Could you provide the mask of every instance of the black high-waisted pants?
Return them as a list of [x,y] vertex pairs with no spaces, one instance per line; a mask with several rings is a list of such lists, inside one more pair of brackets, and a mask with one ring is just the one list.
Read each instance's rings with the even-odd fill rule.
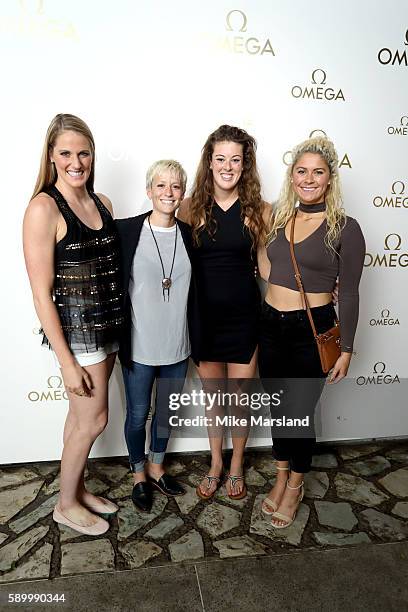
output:
[[[271,406],[271,416],[278,418],[308,418],[309,427],[283,427],[272,425],[273,453],[278,461],[289,461],[290,468],[295,472],[304,473],[310,471],[312,456],[314,451],[316,439],[314,427],[314,411],[324,387],[326,375],[322,371],[318,352],[306,310],[280,312],[265,302],[262,308],[258,362],[260,375],[265,391],[271,394],[282,391],[280,407],[275,408]],[[318,333],[322,333],[334,325],[335,313],[332,303],[323,306],[311,308],[313,319]]]

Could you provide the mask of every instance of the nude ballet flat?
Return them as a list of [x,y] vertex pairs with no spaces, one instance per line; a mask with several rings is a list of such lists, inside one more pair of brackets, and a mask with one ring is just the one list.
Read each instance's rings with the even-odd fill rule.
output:
[[98,520],[95,524],[86,526],[80,525],[72,521],[66,517],[55,506],[53,513],[53,519],[56,523],[65,525],[78,532],[86,535],[97,536],[102,534],[106,532],[110,527],[108,522],[102,518],[98,518]]
[[97,514],[101,514],[112,515],[116,513],[119,509],[117,505],[110,501],[102,497],[96,498],[100,501],[103,507],[94,505],[84,503],[84,506],[91,511]]

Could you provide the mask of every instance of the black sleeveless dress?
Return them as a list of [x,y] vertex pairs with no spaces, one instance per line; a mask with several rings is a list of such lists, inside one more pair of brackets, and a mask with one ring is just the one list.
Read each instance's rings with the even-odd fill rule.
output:
[[[101,216],[102,226],[98,231],[86,226],[74,213],[63,196],[56,187],[52,186],[45,191],[53,198],[67,225],[67,233],[55,246],[53,299],[59,315],[63,332],[72,353],[94,352],[108,344],[118,341],[121,327],[124,321],[122,303],[122,294],[119,263],[119,244],[116,226],[109,211],[93,192],[89,192]],[[43,343],[49,345],[48,340],[44,334]]]
[[200,244],[195,251],[194,263],[196,279],[200,333],[201,338],[198,353],[193,355],[195,361],[214,361],[249,364],[258,343],[258,326],[261,303],[260,291],[255,278],[255,255],[251,253],[252,241],[250,234],[241,217],[241,207],[238,199],[226,212],[214,202],[212,214],[217,226],[214,236],[210,237],[207,230],[203,230],[199,236]]

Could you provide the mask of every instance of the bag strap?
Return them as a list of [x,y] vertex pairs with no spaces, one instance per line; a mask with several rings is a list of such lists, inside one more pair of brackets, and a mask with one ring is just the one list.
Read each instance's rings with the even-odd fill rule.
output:
[[297,210],[295,210],[291,220],[290,237],[290,251],[292,262],[294,268],[295,274],[294,274],[297,285],[306,306],[307,313],[314,337],[317,341],[318,335],[314,323],[310,308],[306,294],[304,290],[301,274],[296,260],[294,249],[294,237],[295,221],[297,213]]

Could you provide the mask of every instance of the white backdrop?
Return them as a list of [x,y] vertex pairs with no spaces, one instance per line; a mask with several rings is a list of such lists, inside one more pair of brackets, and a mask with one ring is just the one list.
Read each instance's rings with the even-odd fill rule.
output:
[[[53,459],[60,457],[62,430],[67,404],[51,354],[42,349],[21,248],[21,221],[34,185],[46,128],[56,112],[70,112],[84,118],[93,131],[97,147],[96,188],[112,199],[117,217],[130,216],[148,208],[143,186],[146,168],[156,159],[171,157],[183,162],[191,182],[206,135],[225,122],[245,128],[258,139],[258,157],[265,199],[275,200],[285,169],[285,153],[315,130],[323,130],[335,141],[339,154],[347,212],[359,220],[367,240],[366,264],[361,285],[361,313],[349,381],[330,389],[321,407],[322,439],[329,440],[407,435],[406,385],[408,325],[405,303],[408,256],[408,175],[407,164],[408,120],[408,5],[406,0],[349,0],[325,2],[315,6],[296,0],[209,1],[179,0],[118,0],[114,3],[100,0],[8,0],[0,3],[0,47],[3,60],[1,106],[2,128],[1,165],[3,178],[1,259],[2,265],[1,335],[2,339],[0,463]],[[126,454],[122,433],[124,406],[119,365],[112,380],[110,426],[92,450],[95,457]],[[171,450],[206,448],[206,441],[174,439]]]

